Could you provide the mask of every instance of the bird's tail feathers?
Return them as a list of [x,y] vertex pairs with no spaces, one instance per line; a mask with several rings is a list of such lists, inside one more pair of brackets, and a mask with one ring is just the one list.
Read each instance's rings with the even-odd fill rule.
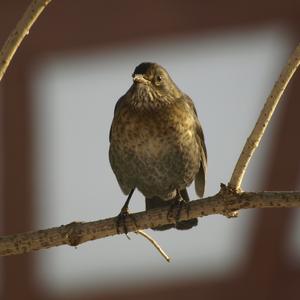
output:
[[[193,218],[195,219],[186,220],[178,222],[171,224],[162,225],[150,228],[154,230],[160,231],[169,230],[167,229],[175,228],[179,230],[186,230],[191,228],[197,225],[199,223],[198,222],[197,218]],[[173,199],[165,201],[160,198],[156,196],[155,196],[151,198],[146,198],[146,210],[157,208],[169,207],[176,201],[178,196],[177,196]],[[183,199],[188,202],[189,198],[186,189],[182,190],[180,193]]]

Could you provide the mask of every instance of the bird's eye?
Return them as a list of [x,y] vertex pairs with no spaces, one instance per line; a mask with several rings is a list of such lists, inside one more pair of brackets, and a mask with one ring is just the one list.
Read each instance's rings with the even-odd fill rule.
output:
[[156,78],[155,82],[156,80],[156,84],[160,84],[163,79],[164,78],[160,75],[157,75]]

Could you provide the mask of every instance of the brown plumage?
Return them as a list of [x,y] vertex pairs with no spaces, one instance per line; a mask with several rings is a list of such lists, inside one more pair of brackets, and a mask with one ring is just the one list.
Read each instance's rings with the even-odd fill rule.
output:
[[[186,189],[195,179],[195,186],[198,196],[202,197],[204,192],[207,158],[204,137],[193,102],[186,94],[182,93],[172,80],[166,70],[158,64],[152,63],[143,63],[135,68],[133,75],[133,83],[125,95],[120,98],[116,105],[110,132],[110,144],[109,155],[111,166],[122,190],[127,196],[136,187],[146,198],[146,209],[149,209],[169,205],[180,198],[189,201]],[[178,229],[189,229],[197,224],[197,219],[193,219],[153,228],[157,230],[164,230],[174,227]],[[125,205],[127,210],[129,198]]]

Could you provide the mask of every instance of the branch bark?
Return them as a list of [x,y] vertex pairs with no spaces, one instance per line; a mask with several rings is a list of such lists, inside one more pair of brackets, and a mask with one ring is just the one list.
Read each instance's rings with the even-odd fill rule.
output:
[[[106,219],[92,222],[75,222],[65,225],[44,230],[35,231],[0,237],[0,255],[4,256],[11,255],[21,254],[36,250],[45,249],[56,246],[65,245],[76,246],[85,242],[110,236],[117,235],[116,221],[116,217]],[[271,192],[249,193],[231,193],[225,186],[219,193],[214,196],[201,199],[190,202],[190,209],[188,214],[187,209],[182,209],[179,220],[186,220],[192,218],[218,214],[228,215],[228,211],[233,211],[241,209],[259,208],[300,207],[300,192]],[[161,209],[155,209],[144,212],[132,214],[136,222],[137,228],[131,218],[127,218],[126,221],[128,232],[134,232],[138,229],[145,229],[160,225],[173,223],[175,218],[169,219],[167,218],[169,207]],[[120,234],[123,230],[120,226]],[[176,216],[176,210],[173,215]]]
[[15,29],[11,32],[3,47],[0,52],[0,81],[1,81],[15,53],[21,43],[27,34],[28,34],[31,27],[47,5],[52,1],[50,0],[34,0],[29,6],[22,17],[17,24]]
[[229,183],[228,182],[228,187],[236,191],[239,191],[246,169],[252,156],[254,152],[258,146],[271,118],[276,107],[289,81],[298,67],[300,63],[300,43],[290,57],[288,62],[286,66],[285,66],[273,88],[270,95],[267,99],[265,104],[261,112],[253,130],[247,140],[242,151],[234,169],[232,176]]

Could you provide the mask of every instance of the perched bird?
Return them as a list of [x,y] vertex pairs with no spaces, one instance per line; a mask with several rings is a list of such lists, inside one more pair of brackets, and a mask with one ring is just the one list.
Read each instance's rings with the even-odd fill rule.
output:
[[[129,195],[120,213],[128,213],[128,205],[135,187],[146,197],[146,210],[166,206],[181,200],[188,203],[189,199],[186,188],[195,180],[195,187],[198,197],[203,197],[205,182],[205,176],[207,165],[207,156],[203,132],[193,103],[190,97],[182,92],[172,80],[167,71],[158,64],[145,62],[135,68],[133,75],[133,84],[126,93],[120,98],[116,104],[110,132],[110,144],[109,155],[110,163],[119,184],[125,195]],[[188,229],[197,225],[197,218],[184,221],[179,221],[174,224],[161,225],[151,229],[164,230],[174,227],[178,229]]]

